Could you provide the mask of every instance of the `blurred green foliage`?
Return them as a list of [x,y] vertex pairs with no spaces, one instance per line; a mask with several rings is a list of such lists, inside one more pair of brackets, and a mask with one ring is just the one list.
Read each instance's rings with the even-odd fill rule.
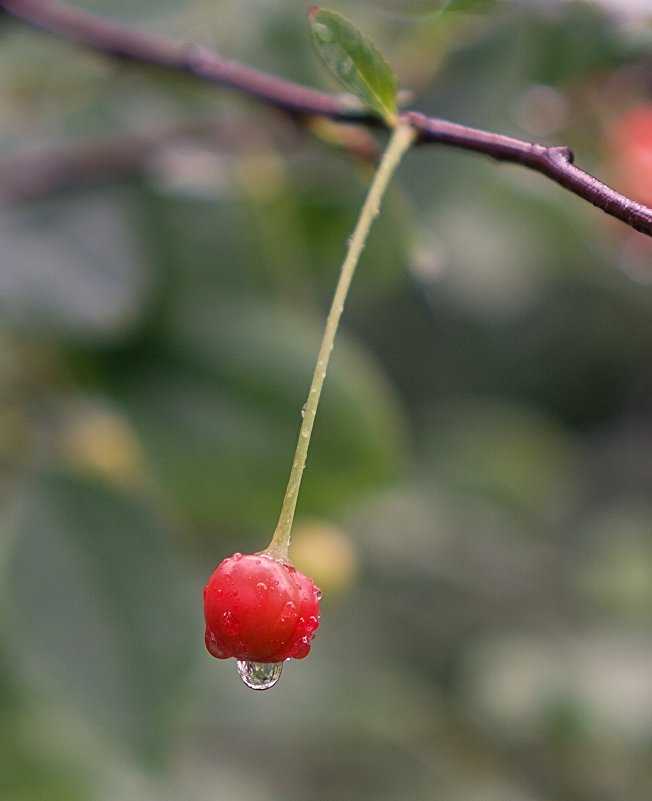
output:
[[[265,547],[276,521],[319,335],[344,247],[371,169],[252,100],[138,67],[120,65],[3,20],[0,32],[0,160],[8,165],[22,153],[58,152],[99,137],[160,136],[160,144],[139,174],[5,204],[0,211],[0,592],[0,800],[12,801],[192,799],[314,801],[642,801],[652,786],[652,252],[648,242],[538,175],[443,148],[423,147],[408,156],[362,258],[318,421],[298,514],[337,523],[357,552],[357,572],[346,552],[348,584],[324,599],[322,624],[309,661],[290,665],[276,690],[256,695],[240,685],[232,665],[213,660],[202,650],[201,589],[223,555]],[[624,109],[651,101],[652,19],[645,3],[463,0],[450,2],[343,1],[333,5],[375,40],[422,111],[524,138],[572,145],[581,166],[618,185],[605,134]],[[207,42],[227,55],[311,85],[329,86],[311,50],[304,6],[291,2],[93,2],[74,4],[180,39]]]

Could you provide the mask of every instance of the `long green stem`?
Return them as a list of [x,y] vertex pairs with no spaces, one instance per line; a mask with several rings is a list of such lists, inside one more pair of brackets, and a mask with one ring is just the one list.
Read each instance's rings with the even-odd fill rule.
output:
[[378,215],[381,202],[390,180],[402,157],[414,140],[416,131],[408,124],[399,123],[393,132],[378,169],[371,184],[353,233],[349,240],[348,248],[335,291],[318,355],[307,400],[303,412],[303,419],[278,523],[270,544],[265,553],[281,561],[287,561],[292,527],[298,496],[319,401],[338,326],[355,269],[365,245],[368,234],[374,219]]

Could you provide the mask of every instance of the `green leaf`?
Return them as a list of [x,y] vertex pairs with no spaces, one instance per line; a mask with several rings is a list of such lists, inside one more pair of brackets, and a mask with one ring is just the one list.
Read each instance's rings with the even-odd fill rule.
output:
[[[141,438],[149,464],[166,493],[190,513],[224,528],[267,531],[278,513],[301,420],[300,411],[304,401],[323,325],[322,315],[299,312],[284,305],[238,300],[232,297],[203,310],[196,306],[192,315],[179,322],[173,348],[177,357],[146,365],[137,363],[132,371],[121,370],[117,391]],[[402,408],[373,360],[343,332],[334,354],[312,443],[312,454],[302,488],[300,508],[303,514],[327,515],[394,479],[403,461],[405,436]]]
[[174,734],[183,688],[195,654],[201,654],[201,616],[191,617],[189,598],[199,596],[199,587],[192,588],[178,556],[173,530],[163,514],[151,503],[110,487],[61,474],[50,473],[38,476],[24,489],[24,500],[8,525],[11,544],[2,576],[4,617],[7,622],[8,648],[15,670],[30,692],[60,703],[60,716],[78,716],[103,738],[107,735],[133,757],[152,765],[164,758],[169,740]]
[[350,22],[340,15],[329,10],[313,7],[309,13],[312,35],[321,59],[343,87],[384,118],[390,126],[394,126],[397,112],[397,101],[398,81],[390,66],[375,46],[358,31]]

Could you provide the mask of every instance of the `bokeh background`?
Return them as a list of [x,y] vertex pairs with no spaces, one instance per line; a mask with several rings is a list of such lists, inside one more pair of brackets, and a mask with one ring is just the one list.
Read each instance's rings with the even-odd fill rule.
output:
[[[294,556],[324,589],[322,623],[309,660],[288,664],[276,689],[256,694],[240,684],[233,663],[213,661],[204,650],[200,590],[221,557],[266,546],[278,514],[321,328],[346,241],[370,177],[371,134],[322,124],[299,125],[252,100],[184,78],[111,61],[4,19],[0,20],[0,799],[9,801],[643,801],[652,791],[652,248],[647,240],[536,174],[445,148],[422,147],[407,156],[363,256],[329,374],[299,506]],[[431,1],[331,2],[374,38],[421,111],[527,139],[574,147],[579,165],[652,205],[652,11],[648,0],[602,0],[598,2],[455,0],[440,13]],[[292,0],[85,1],[72,3],[148,30],[217,48],[223,54],[313,86],[335,90],[310,48],[305,5]],[[70,168],[70,155],[89,155],[80,174]]]

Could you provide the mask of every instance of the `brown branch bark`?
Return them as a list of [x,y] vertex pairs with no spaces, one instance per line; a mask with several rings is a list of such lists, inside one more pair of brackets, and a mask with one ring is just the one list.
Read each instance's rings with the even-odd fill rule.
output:
[[522,165],[544,175],[575,194],[642,233],[652,236],[652,209],[621,194],[574,165],[574,155],[570,148],[562,146],[549,147],[470,128],[440,119],[428,118],[417,112],[407,112],[406,115],[420,132],[420,141],[440,142],[455,147],[484,154],[498,160]]
[[124,24],[67,6],[54,0],[0,0],[0,10],[16,19],[54,35],[68,39],[111,57],[145,64],[178,73],[185,73],[208,82],[228,87],[264,100],[287,111],[312,114],[345,120],[355,116],[347,105],[335,96],[288,81],[222,57],[207,47],[177,42],[155,35],[138,31]]
[[[193,76],[199,79],[245,93],[294,115],[321,116],[344,122],[381,126],[380,120],[351,106],[340,97],[279,78],[218,55],[208,48],[176,43],[165,38],[137,31],[123,24],[66,6],[54,0],[0,0],[0,11],[28,24],[110,56]],[[640,232],[652,237],[652,209],[626,197],[574,165],[571,149],[564,147],[548,147],[426,116],[413,110],[403,114],[419,132],[419,141],[443,144],[482,154],[501,161],[515,163],[540,173]]]

